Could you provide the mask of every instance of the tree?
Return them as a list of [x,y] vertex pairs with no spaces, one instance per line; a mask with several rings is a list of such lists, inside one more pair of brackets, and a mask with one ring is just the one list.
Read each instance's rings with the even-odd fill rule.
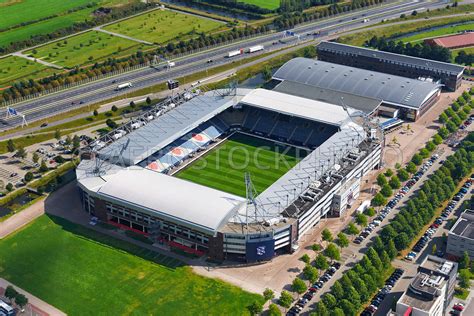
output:
[[12,183],[8,183],[6,186],[6,190],[9,192],[13,191],[14,187]]
[[322,298],[321,298],[327,308],[332,309],[336,307],[337,305],[337,300],[334,296],[334,295],[330,293],[327,293],[323,295]]
[[377,176],[377,184],[381,187],[386,184],[387,184],[387,180],[385,176],[382,173]]
[[370,217],[374,216],[376,213],[374,208],[373,207],[369,207],[364,211],[365,215],[366,215]]
[[5,294],[4,292],[5,297],[10,298],[8,299],[13,300],[18,294],[18,293],[14,287],[10,285],[9,284],[5,290]]
[[406,170],[411,174],[413,174],[417,172],[417,167],[415,163],[413,162],[409,162],[406,167]]
[[396,249],[394,241],[391,238],[388,243],[388,246],[387,253],[392,260],[397,256],[398,252],[398,250]]
[[27,183],[33,180],[34,176],[32,172],[27,172],[24,177],[24,181]]
[[380,192],[384,197],[389,197],[391,196],[393,192],[392,193],[392,188],[389,186],[391,185],[385,184],[382,188]]
[[393,175],[389,181],[389,184],[392,189],[397,189],[401,187],[401,183],[398,177],[394,175],[394,177]]
[[150,97],[148,97],[146,98],[146,102],[149,106],[152,102],[152,101]]
[[18,147],[17,152],[16,151],[15,156],[23,159],[25,158],[27,154],[26,150],[22,147]]
[[132,109],[134,109],[136,105],[134,101],[131,101],[130,104],[129,104]]
[[267,81],[271,80],[272,76],[272,72],[270,68],[270,67],[267,66],[263,69],[262,74],[262,78],[266,81]]
[[464,289],[469,289],[470,287],[470,274],[469,270],[465,269],[460,269],[458,275],[459,282],[459,286]]
[[315,258],[314,265],[315,267],[321,271],[321,270],[325,270],[329,268],[329,264],[326,257],[324,255],[320,254]]
[[319,275],[319,274],[316,268],[308,264],[305,267],[303,270],[303,274],[304,274],[306,279],[311,283],[313,283],[318,279]]
[[38,163],[39,159],[39,156],[35,151],[32,156],[32,159],[34,163]]
[[98,116],[98,114],[99,114],[97,110],[94,110],[93,113],[94,116]]
[[260,314],[263,310],[263,306],[259,301],[255,301],[247,307],[251,315],[255,315]]
[[307,264],[309,264],[311,260],[308,254],[304,254],[300,259],[301,260]]
[[118,110],[117,106],[113,105],[111,108],[112,112],[116,112]]
[[324,241],[331,242],[333,239],[332,233],[327,229],[325,228],[322,232],[322,238]]
[[339,250],[335,244],[331,243],[326,247],[326,248],[324,252],[325,255],[329,258],[333,260],[340,260],[340,254]]
[[349,241],[346,235],[342,232],[340,232],[337,236],[338,238],[336,242],[339,247],[344,248],[349,246]]
[[404,232],[403,232],[394,237],[394,241],[396,249],[400,251],[401,250],[405,249],[409,244],[410,241],[406,233]]
[[293,298],[291,294],[288,292],[284,290],[283,290],[278,301],[278,304],[283,307],[285,308],[289,308],[290,307],[292,302],[293,302]]
[[433,137],[433,143],[437,145],[441,144],[443,141],[442,137],[440,135],[436,134]]
[[380,192],[378,193],[377,193],[371,201],[371,205],[374,206],[380,206],[386,203],[386,199]]
[[329,314],[328,308],[325,305],[323,301],[318,301],[315,306],[314,313],[316,316],[328,316]]
[[423,157],[419,154],[418,153],[414,155],[413,156],[411,160],[414,164],[418,166],[419,165],[421,165],[423,161]]
[[349,223],[349,224],[347,228],[347,233],[351,235],[355,235],[359,234],[359,230],[353,222]]
[[397,169],[397,170],[401,168],[401,164],[397,162],[395,165],[395,169]]
[[15,298],[15,303],[21,307],[22,308],[28,304],[28,299],[25,295],[21,294],[17,294]]
[[368,219],[366,215],[362,214],[357,214],[355,219],[357,224],[358,224],[363,227],[367,226],[368,223]]
[[433,255],[436,254],[437,250],[437,248],[436,244],[433,244],[431,251],[432,256]]
[[281,316],[281,312],[277,305],[275,304],[270,304],[269,307],[269,311],[268,315],[271,316]]
[[7,142],[7,147],[8,151],[12,153],[13,152],[16,150],[16,147],[12,139],[9,139]]
[[307,289],[307,287],[304,281],[298,277],[293,280],[291,288],[295,292],[299,295],[303,294]]
[[469,269],[470,267],[470,259],[467,251],[464,251],[462,256],[459,262],[459,268],[462,269]]
[[392,177],[393,175],[393,171],[391,169],[387,169],[385,173],[383,174],[387,177]]
[[42,159],[39,170],[41,172],[45,172],[49,170],[48,166],[47,166],[45,161],[43,160]]
[[408,180],[410,176],[408,172],[404,169],[399,169],[397,173],[398,178],[402,181],[406,181]]
[[263,294],[265,301],[268,301],[273,299],[274,298],[274,294],[273,290],[272,290],[268,288],[266,288],[263,293]]
[[111,119],[107,119],[106,122],[106,124],[109,128],[114,129],[117,127],[117,123],[116,123],[112,120]]
[[55,133],[54,135],[55,139],[59,141],[61,138],[61,132],[58,128],[56,131],[55,129]]
[[311,248],[314,252],[318,252],[319,251],[322,249],[321,245],[317,244],[313,244],[311,247]]

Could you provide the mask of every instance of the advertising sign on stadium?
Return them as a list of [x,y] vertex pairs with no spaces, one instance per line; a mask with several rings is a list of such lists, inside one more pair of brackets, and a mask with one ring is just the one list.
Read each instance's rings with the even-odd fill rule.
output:
[[274,246],[275,242],[272,238],[271,240],[266,240],[250,241],[246,243],[246,258],[247,262],[267,261],[272,259],[275,254]]

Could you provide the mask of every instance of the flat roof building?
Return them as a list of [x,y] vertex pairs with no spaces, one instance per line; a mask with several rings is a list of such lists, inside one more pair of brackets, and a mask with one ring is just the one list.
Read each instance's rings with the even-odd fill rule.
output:
[[[294,58],[279,68],[273,76],[274,81],[289,82],[286,86],[285,93],[298,94],[304,94],[303,90],[310,89],[326,89],[366,98],[381,100],[383,104],[402,109],[404,118],[415,120],[432,106],[439,98],[441,85],[431,82],[412,79],[338,64],[305,58]],[[376,102],[372,102],[374,108]],[[298,83],[298,85],[290,83]]]
[[410,284],[408,288],[398,301],[396,307],[396,315],[403,316],[403,315],[420,316],[442,316],[453,296],[457,272],[457,263],[433,256],[428,255],[420,265],[417,274]]
[[466,250],[471,259],[474,259],[474,210],[465,210],[461,215],[455,224],[451,229],[448,234],[447,249],[447,253],[457,257],[461,257]]
[[461,84],[464,67],[459,65],[421,58],[405,55],[387,52],[361,47],[352,46],[334,42],[323,41],[317,47],[318,59],[339,64],[395,75],[411,78],[430,78],[434,81],[440,81],[448,91],[455,91]]

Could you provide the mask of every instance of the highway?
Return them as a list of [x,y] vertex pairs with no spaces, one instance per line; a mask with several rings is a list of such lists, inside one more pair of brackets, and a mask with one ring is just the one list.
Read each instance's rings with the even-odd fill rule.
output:
[[[67,111],[86,106],[92,104],[137,90],[152,86],[170,79],[181,77],[205,70],[208,68],[230,63],[238,65],[239,61],[249,57],[249,53],[226,59],[226,54],[230,51],[257,45],[265,45],[265,50],[253,54],[261,54],[296,45],[294,43],[284,44],[278,42],[283,36],[281,32],[256,37],[248,40],[209,50],[175,60],[176,66],[170,69],[160,66],[143,68],[105,79],[96,81],[73,88],[16,104],[12,107],[25,116],[29,122],[45,118]],[[300,36],[300,43],[316,42],[325,39],[337,33],[341,34],[366,25],[376,24],[382,20],[398,17],[403,13],[408,14],[414,10],[422,11],[428,8],[432,9],[446,5],[445,0],[425,1],[411,1],[394,2],[361,11],[349,13],[321,21],[295,27],[291,31]],[[0,110],[0,125],[5,131],[21,124],[21,117],[16,116],[5,119],[7,110],[4,108]],[[114,91],[118,83],[131,82],[134,87],[120,91]],[[323,36],[314,36],[313,32],[321,31]],[[364,19],[370,19],[367,23],[363,23]]]

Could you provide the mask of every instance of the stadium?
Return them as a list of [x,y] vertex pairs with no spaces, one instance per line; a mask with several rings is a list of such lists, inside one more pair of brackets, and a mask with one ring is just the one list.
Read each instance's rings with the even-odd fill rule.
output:
[[91,144],[76,171],[84,210],[106,223],[147,236],[157,245],[219,260],[231,260],[247,262],[266,261],[281,253],[290,253],[298,247],[298,240],[324,217],[341,215],[358,196],[362,176],[380,164],[382,148],[379,131],[370,128],[367,115],[360,110],[265,89],[229,89],[205,92],[185,93],[161,103],[151,110]]

